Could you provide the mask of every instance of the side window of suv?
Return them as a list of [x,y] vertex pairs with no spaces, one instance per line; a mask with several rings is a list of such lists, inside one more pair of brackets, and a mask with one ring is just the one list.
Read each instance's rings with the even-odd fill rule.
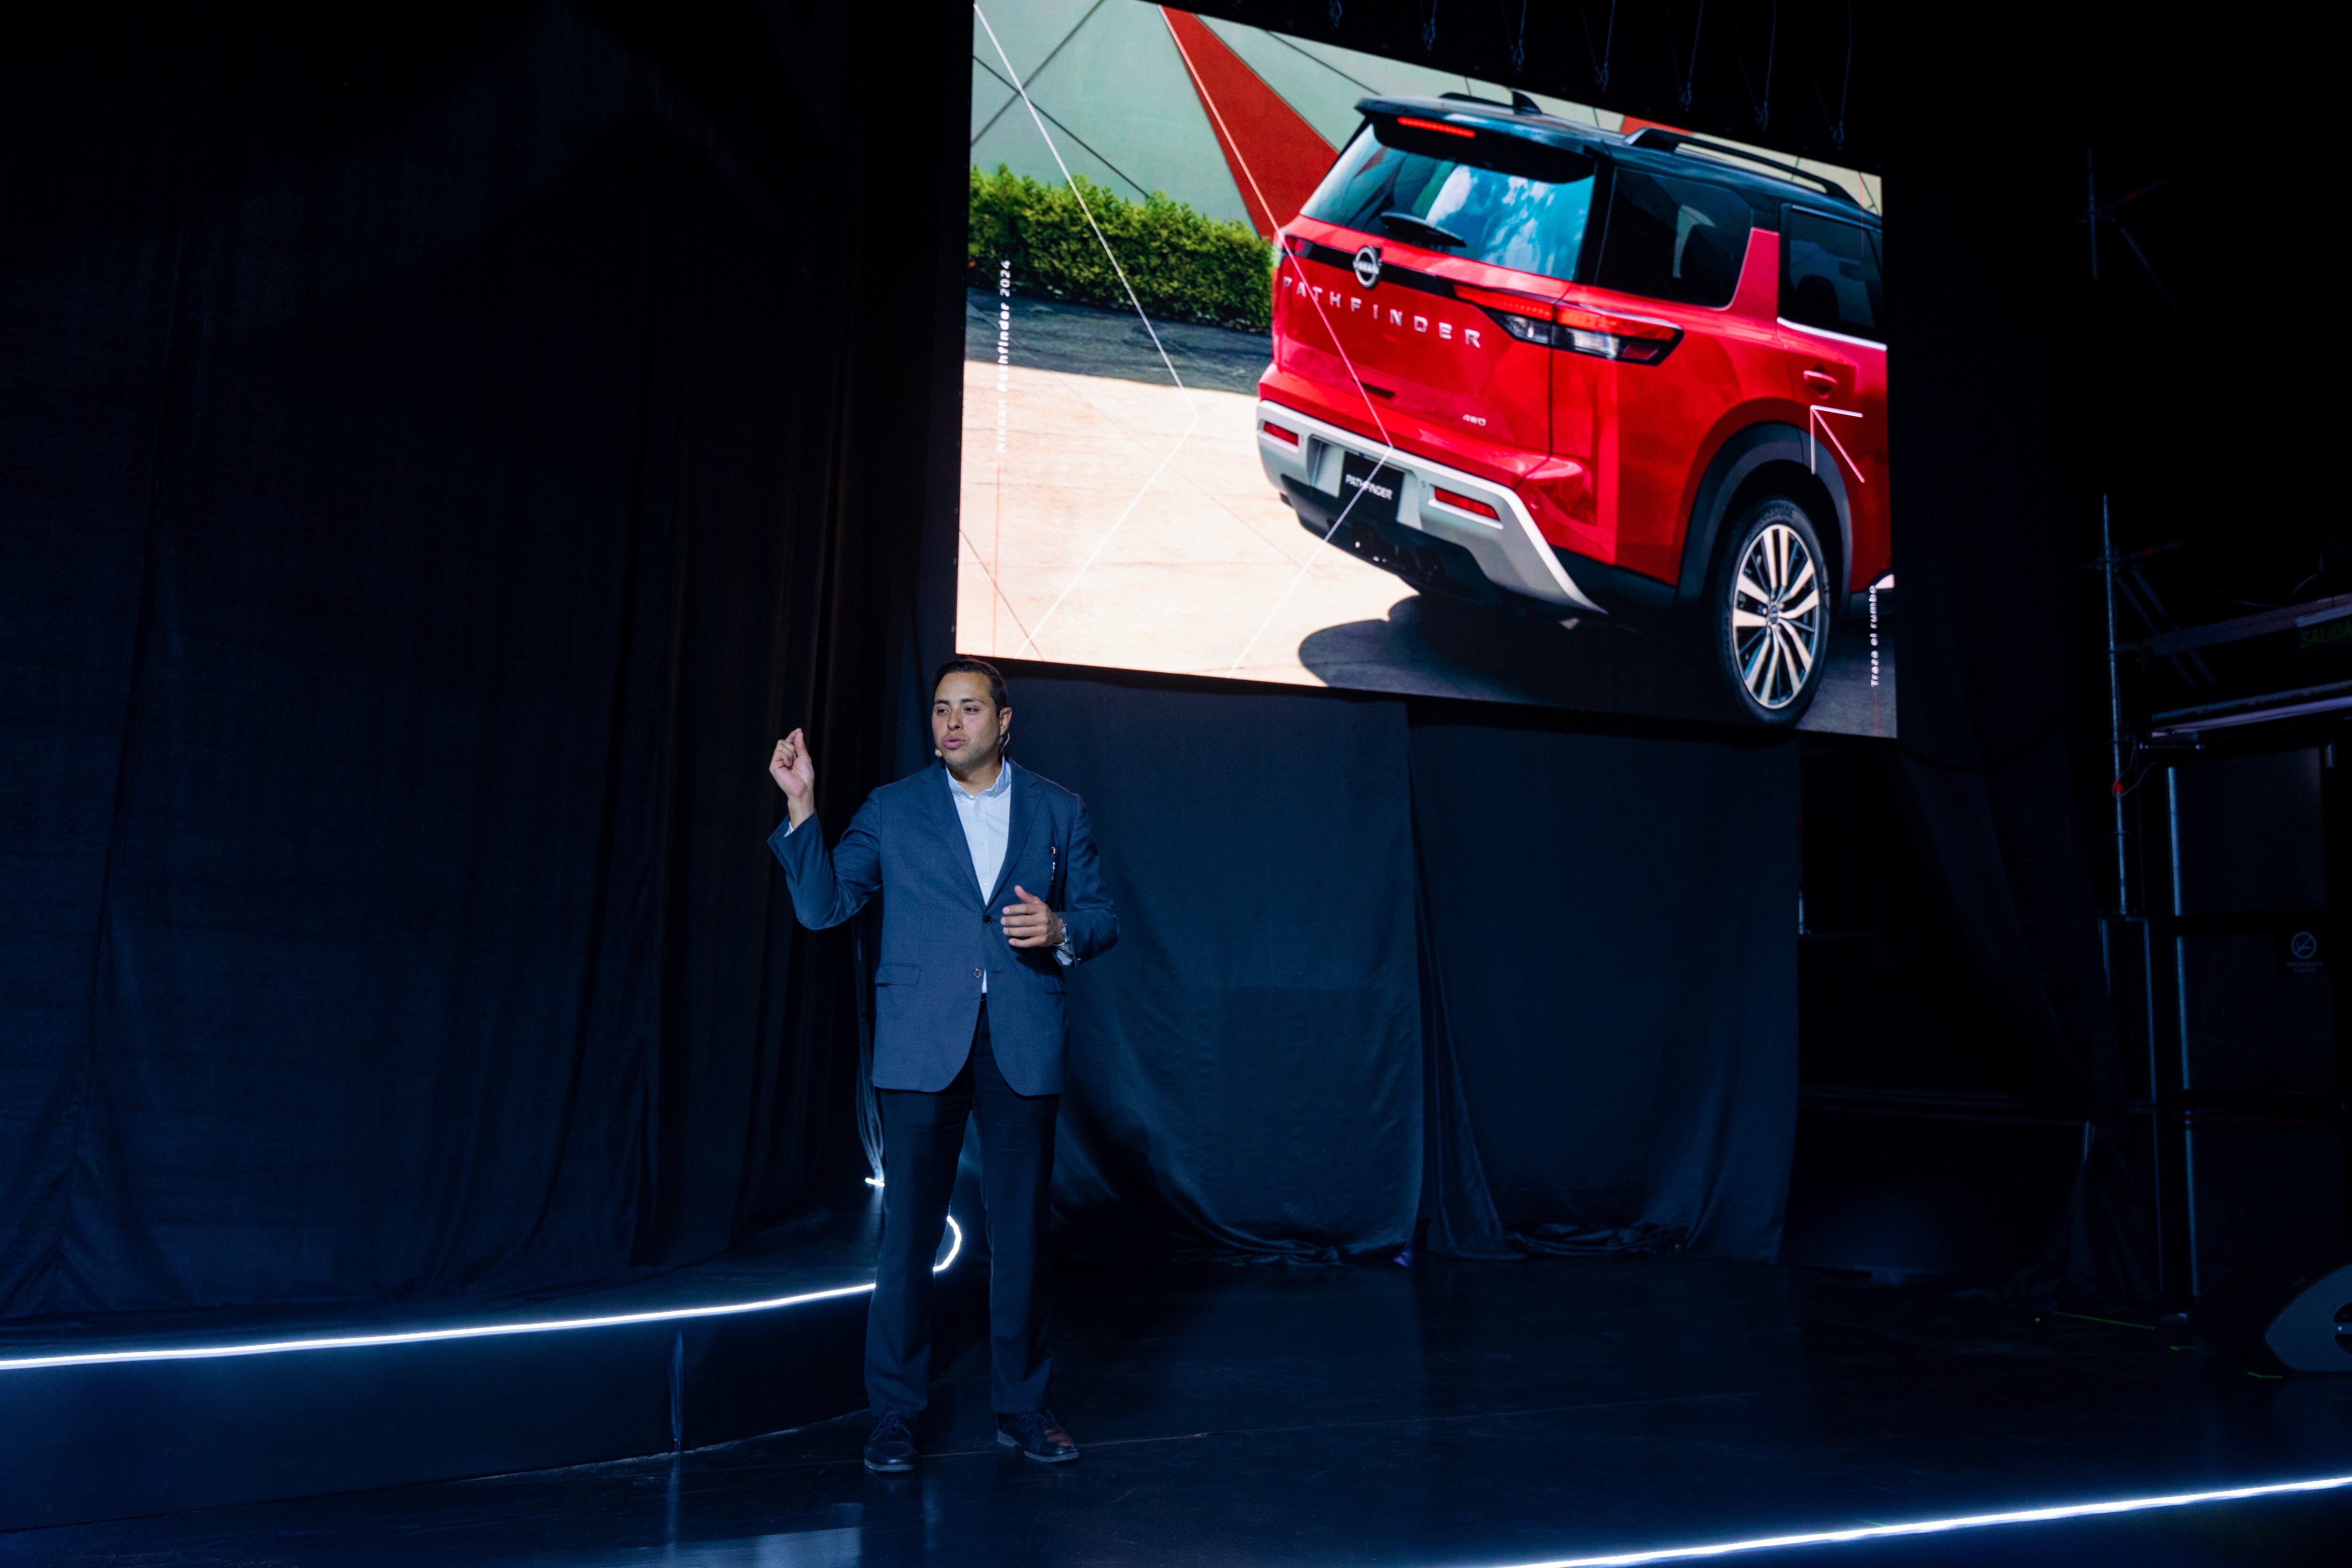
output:
[[1660,176],[1620,166],[1614,173],[1606,228],[1593,281],[1601,288],[1709,308],[1727,305],[1737,289],[1754,214],[1748,201],[1737,192],[1703,182]]
[[1790,321],[1883,342],[1882,243],[1878,233],[1861,225],[1792,207],[1783,210],[1784,261],[1780,314]]

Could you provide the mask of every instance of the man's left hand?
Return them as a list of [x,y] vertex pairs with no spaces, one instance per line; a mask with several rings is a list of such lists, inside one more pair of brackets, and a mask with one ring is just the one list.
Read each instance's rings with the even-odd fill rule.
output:
[[1002,915],[1002,927],[1010,945],[1016,949],[1057,947],[1066,937],[1062,918],[1041,900],[1016,884],[1013,889],[1017,900],[1004,907]]

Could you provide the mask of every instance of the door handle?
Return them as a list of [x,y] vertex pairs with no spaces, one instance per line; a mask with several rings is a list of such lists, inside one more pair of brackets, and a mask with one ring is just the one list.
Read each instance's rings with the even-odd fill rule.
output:
[[1833,376],[1821,370],[1808,370],[1802,374],[1802,379],[1808,388],[1821,395],[1826,396],[1834,392],[1837,384]]

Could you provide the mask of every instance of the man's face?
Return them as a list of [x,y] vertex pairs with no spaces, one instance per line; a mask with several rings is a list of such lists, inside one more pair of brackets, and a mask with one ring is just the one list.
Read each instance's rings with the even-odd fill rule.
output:
[[936,690],[930,721],[935,747],[950,766],[964,770],[983,767],[999,753],[1010,722],[1010,709],[998,710],[993,706],[986,679],[970,671],[952,671],[942,679]]

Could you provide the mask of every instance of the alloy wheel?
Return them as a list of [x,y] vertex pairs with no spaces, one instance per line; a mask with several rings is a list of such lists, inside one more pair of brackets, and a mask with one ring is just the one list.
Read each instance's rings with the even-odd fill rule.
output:
[[1735,667],[1750,700],[1768,712],[1785,709],[1804,692],[1822,652],[1824,616],[1816,561],[1803,536],[1786,521],[1770,521],[1748,542],[1732,579],[1730,629]]

